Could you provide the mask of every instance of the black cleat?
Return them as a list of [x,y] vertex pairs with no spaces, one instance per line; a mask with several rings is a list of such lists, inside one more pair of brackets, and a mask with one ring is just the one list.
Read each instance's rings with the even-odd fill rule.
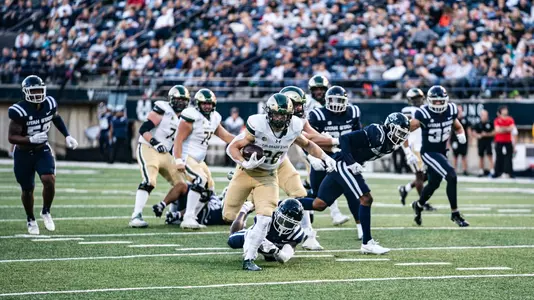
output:
[[451,216],[451,220],[456,223],[459,227],[466,227],[470,225],[460,214],[459,212],[453,212]]
[[414,220],[416,223],[416,224],[420,226],[422,223],[422,221],[421,214],[424,209],[419,207],[418,205],[418,201],[414,201],[413,203],[412,201],[412,206],[415,216]]
[[254,260],[243,260],[243,270],[252,271],[261,271],[262,269],[254,263]]
[[161,218],[162,214],[163,216],[163,210],[166,209],[160,206],[158,205],[160,204],[154,204],[156,205],[152,206],[152,210],[156,216],[157,218]]
[[169,211],[166,213],[165,224],[170,225],[180,225],[181,221],[181,219],[180,212],[171,212]]
[[433,207],[430,203],[425,203],[423,207],[424,210],[427,211],[436,211],[437,209]]
[[399,186],[398,189],[400,196],[400,200],[403,206],[405,206],[405,201],[408,194],[405,189],[405,186],[401,185],[403,186]]

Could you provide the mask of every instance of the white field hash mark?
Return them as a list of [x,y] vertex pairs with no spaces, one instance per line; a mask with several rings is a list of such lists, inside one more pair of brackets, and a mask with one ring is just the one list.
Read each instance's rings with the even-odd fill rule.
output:
[[399,266],[421,266],[438,265],[451,265],[451,263],[449,262],[412,262],[410,263],[397,263],[394,265]]
[[182,245],[176,244],[137,244],[135,245],[128,245],[128,247],[133,248],[144,248],[161,247],[178,247]]
[[87,242],[80,242],[77,244],[84,245],[103,244],[129,244],[134,243],[131,241],[91,241]]
[[378,261],[390,261],[390,259],[388,258],[343,258],[339,259],[336,259],[336,262],[361,262]]
[[353,282],[395,281],[410,280],[435,280],[458,279],[496,278],[532,277],[534,277],[534,274],[490,274],[486,275],[456,275],[434,276],[399,277],[377,278],[360,278],[338,279],[306,280],[273,282],[255,282],[231,283],[207,285],[187,286],[154,286],[140,287],[118,288],[93,289],[81,290],[47,291],[8,293],[0,294],[0,297],[6,297],[53,294],[75,294],[90,293],[115,292],[134,291],[155,290],[178,289],[204,289],[217,288],[236,287],[259,286],[293,285],[310,284],[348,283]]
[[456,268],[456,270],[463,271],[469,271],[486,270],[512,270],[512,268],[508,267],[473,267],[471,268]]
[[84,238],[36,238],[38,239],[33,239],[30,241],[37,242],[47,242],[64,241],[77,241],[84,240]]

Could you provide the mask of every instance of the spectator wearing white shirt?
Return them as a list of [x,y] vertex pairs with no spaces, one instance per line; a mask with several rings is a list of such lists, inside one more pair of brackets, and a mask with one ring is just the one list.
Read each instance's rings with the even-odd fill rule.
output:
[[151,60],[151,56],[150,56],[148,48],[144,48],[146,49],[143,49],[142,56],[138,57],[136,61],[135,69],[138,71],[142,71],[150,60]]
[[172,28],[174,25],[174,18],[172,14],[168,12],[168,11],[167,7],[163,7],[161,11],[161,14],[157,19],[155,23],[154,28],[156,32],[156,38],[159,39],[166,39],[170,37]]
[[30,43],[30,36],[27,34],[23,32],[22,32],[18,34],[15,40],[15,48],[19,48],[18,49],[27,47]]
[[58,7],[57,12],[57,14],[59,18],[63,18],[70,17],[72,14],[72,8],[69,3],[69,0],[63,0],[62,3],[62,5]]
[[106,52],[106,47],[103,42],[101,38],[98,38],[96,43],[91,46],[88,51],[90,56],[97,54],[102,54]]
[[382,74],[382,78],[385,80],[400,80],[403,76],[406,71],[406,67],[404,65],[403,61],[400,59],[395,59],[395,66],[387,70]]

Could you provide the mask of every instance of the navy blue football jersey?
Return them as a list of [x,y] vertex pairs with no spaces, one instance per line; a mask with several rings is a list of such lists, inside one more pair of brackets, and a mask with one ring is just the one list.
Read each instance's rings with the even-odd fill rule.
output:
[[362,129],[341,136],[340,141],[340,147],[342,151],[336,154],[335,159],[338,160],[342,159],[349,165],[350,165],[356,162],[362,165],[366,162],[375,160],[393,152],[395,147],[387,136],[387,130],[383,125],[377,124],[371,124]]
[[446,153],[447,142],[449,139],[451,134],[452,126],[458,114],[457,105],[449,102],[447,110],[442,113],[437,113],[433,112],[429,109],[428,105],[424,105],[415,112],[414,118],[420,122],[420,126],[422,133],[422,146],[421,151],[422,153],[429,152],[436,152],[444,154]]
[[8,114],[10,119],[24,126],[22,134],[24,136],[32,136],[38,133],[47,132],[50,130],[52,119],[57,115],[57,103],[54,98],[50,96],[46,96],[45,101],[40,104],[38,110],[36,104],[25,101],[21,101],[9,107]]
[[311,126],[320,133],[326,132],[335,138],[339,138],[342,135],[361,128],[360,119],[360,109],[355,105],[348,105],[346,111],[342,113],[334,113],[323,107],[319,107],[312,110],[308,115],[308,119]]

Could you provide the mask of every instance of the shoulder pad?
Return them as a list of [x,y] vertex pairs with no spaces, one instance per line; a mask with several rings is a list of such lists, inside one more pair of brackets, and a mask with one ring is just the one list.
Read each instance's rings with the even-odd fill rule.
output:
[[386,135],[382,126],[383,125],[375,124],[371,124],[364,128],[364,132],[365,131],[369,141],[369,144],[374,147],[376,147],[383,144],[385,140],[386,136]]
[[453,118],[457,118],[458,112],[457,107],[458,106],[454,103],[449,102],[448,105],[450,113]]
[[351,109],[352,117],[353,119],[360,118],[360,114],[361,114],[359,107],[355,105],[349,104],[348,108],[349,106]]
[[216,123],[221,123],[222,119],[222,116],[216,111],[214,111],[212,117],[213,117],[213,121]]
[[17,121],[24,118],[28,116],[27,112],[26,111],[22,106],[17,103],[18,104],[13,104],[13,105],[9,107],[8,112],[9,118],[13,120]]
[[195,108],[191,107],[189,107],[184,110],[183,110],[181,114],[181,118],[188,122],[195,122],[198,118],[198,112]]
[[310,111],[309,116],[310,114],[310,120],[313,121],[326,121],[326,118],[324,113],[319,106]]
[[156,101],[153,108],[153,111],[161,115],[165,114],[165,112],[167,112],[170,107],[169,106],[165,101]]
[[47,102],[50,110],[57,110],[57,103],[55,99],[51,96],[46,96],[45,98],[45,102]]
[[296,116],[292,116],[291,123],[290,128],[291,126],[291,130],[300,134],[301,133],[302,133],[304,126],[304,122],[300,118]]
[[266,123],[267,117],[265,114],[256,114],[251,116],[250,116],[247,121],[246,126],[247,130],[253,135],[255,135],[256,131],[260,131],[260,132],[264,130],[264,124]]
[[427,106],[422,107],[417,109],[416,110],[413,117],[418,120],[431,119],[431,117],[429,111],[427,110]]

